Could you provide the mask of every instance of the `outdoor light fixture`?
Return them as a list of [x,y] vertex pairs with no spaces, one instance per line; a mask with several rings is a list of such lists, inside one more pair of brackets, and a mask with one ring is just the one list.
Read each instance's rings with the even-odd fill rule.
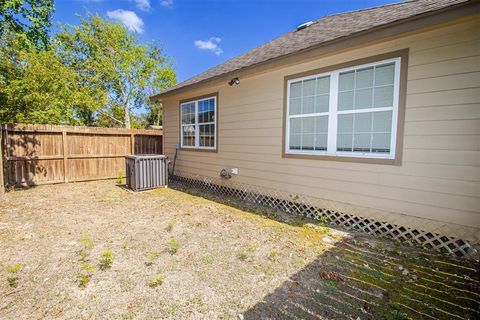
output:
[[227,83],[231,86],[236,85],[237,85],[241,82],[240,81],[238,77],[236,77],[232,79]]

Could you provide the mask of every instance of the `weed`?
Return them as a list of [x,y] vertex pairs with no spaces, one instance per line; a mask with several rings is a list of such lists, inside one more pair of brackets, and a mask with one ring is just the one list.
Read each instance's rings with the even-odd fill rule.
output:
[[254,252],[258,249],[258,245],[257,243],[253,243],[250,247],[250,251],[253,252]]
[[318,220],[318,224],[321,225],[326,225],[328,222],[328,218],[325,216],[319,216],[315,218]]
[[109,251],[108,251],[101,253],[101,258],[99,262],[99,266],[100,270],[105,270],[111,267],[111,266],[113,262],[113,253]]
[[13,274],[17,273],[23,269],[23,265],[18,263],[12,266],[7,266],[5,269],[6,272]]
[[84,248],[85,250],[89,250],[93,249],[94,245],[94,243],[92,239],[87,235],[84,235],[80,240],[80,242],[84,244]]
[[178,250],[180,246],[179,242],[174,238],[172,238],[167,242],[168,248],[170,253],[173,254],[177,253]]
[[116,180],[117,184],[123,184],[123,177],[124,175],[122,171],[120,171],[117,173]]
[[153,261],[158,258],[158,253],[152,252],[148,252],[147,255],[147,261],[145,263],[146,266],[150,266],[153,265]]
[[317,231],[318,231],[322,234],[326,235],[330,235],[331,231],[330,233],[330,228],[326,227],[317,227]]
[[88,272],[92,272],[96,269],[97,265],[96,264],[92,264],[90,265],[86,263],[81,263],[81,267],[84,271]]
[[237,254],[239,255],[237,255],[240,260],[243,261],[247,260],[248,257],[248,253],[244,251],[239,253]]
[[160,274],[148,284],[151,288],[154,288],[162,284],[163,284],[164,281],[166,277],[162,274]]
[[11,287],[16,287],[18,282],[18,277],[15,275],[23,269],[23,265],[18,263],[16,264],[11,266],[7,266],[4,270],[12,276],[7,277],[6,282],[7,280],[7,284]]
[[271,260],[275,260],[277,256],[277,255],[276,251],[272,250],[269,255],[269,259]]
[[135,317],[135,313],[131,312],[124,314],[122,314],[122,319],[125,320],[133,320]]
[[80,274],[78,277],[78,286],[81,288],[85,288],[90,281],[92,276],[91,274]]
[[174,226],[176,223],[176,221],[174,220],[170,222],[169,223],[166,228],[167,233],[168,232],[171,232],[172,231]]
[[331,292],[337,292],[339,290],[339,286],[338,282],[332,281],[326,281],[322,283],[325,288]]
[[79,252],[80,258],[79,260],[82,262],[84,262],[88,261],[87,256],[88,258],[88,253],[82,250]]
[[201,261],[206,264],[210,264],[213,263],[214,259],[211,255],[205,255],[201,257]]
[[15,287],[17,286],[18,278],[19,277],[7,277],[7,284],[11,287]]

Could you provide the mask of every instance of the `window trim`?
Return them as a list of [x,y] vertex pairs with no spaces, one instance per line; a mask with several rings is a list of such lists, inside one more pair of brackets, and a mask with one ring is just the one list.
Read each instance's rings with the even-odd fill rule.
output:
[[[405,104],[408,61],[408,49],[405,49],[397,51],[383,54],[356,60],[323,68],[286,76],[284,79],[284,103],[283,122],[282,157],[287,158],[315,159],[369,163],[397,165],[401,165],[402,157]],[[337,111],[338,85],[338,77],[341,72],[359,68],[391,62],[397,61],[395,68],[395,80],[394,85],[398,86],[398,90],[394,90],[394,103],[392,120],[391,151],[390,155],[372,153],[356,154],[352,152],[346,152],[336,151],[336,147],[331,144],[336,143],[337,129],[337,115],[343,113],[352,113],[349,111]],[[288,115],[290,83],[307,79],[325,76],[330,75],[331,87],[329,105],[330,109],[328,113],[321,113],[326,114],[334,112],[335,116],[330,116],[328,120],[328,131],[329,137],[328,139],[327,150],[335,150],[335,153],[328,153],[327,151],[297,150],[289,150],[289,120],[291,116]],[[383,108],[368,109],[355,111],[352,112],[366,112],[379,111]],[[334,132],[334,137],[332,137],[332,132]],[[335,110],[331,110],[332,106]],[[311,116],[316,114],[308,114]],[[397,106],[395,109],[395,102]]]
[[[186,99],[180,100],[179,103],[179,134],[180,150],[192,151],[213,152],[218,152],[218,92],[214,92],[216,93],[207,94]],[[215,125],[214,140],[214,146],[212,147],[200,146],[199,143],[200,133],[199,133],[198,112],[198,102],[201,101],[211,99],[212,97],[215,101],[214,110],[214,120],[213,124]],[[182,105],[187,103],[195,103],[195,122],[194,124],[196,129],[195,138],[195,146],[183,146],[182,113]],[[208,125],[213,123],[209,122]]]

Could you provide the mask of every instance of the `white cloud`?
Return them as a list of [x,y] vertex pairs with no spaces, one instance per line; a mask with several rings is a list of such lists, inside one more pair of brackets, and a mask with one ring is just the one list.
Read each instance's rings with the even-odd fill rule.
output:
[[172,7],[173,5],[174,0],[160,0],[160,5],[166,7]]
[[119,21],[121,23],[126,26],[128,30],[133,31],[138,33],[142,33],[144,24],[143,20],[137,16],[135,12],[127,10],[119,9],[112,11],[107,11],[107,16],[111,19]]
[[217,37],[211,37],[210,39],[205,41],[203,40],[198,40],[194,41],[195,46],[200,49],[203,50],[208,50],[212,52],[218,56],[222,54],[224,52],[223,51],[219,45],[220,41],[221,43],[221,38]]
[[143,11],[149,11],[151,8],[150,0],[134,0],[135,3],[137,8]]

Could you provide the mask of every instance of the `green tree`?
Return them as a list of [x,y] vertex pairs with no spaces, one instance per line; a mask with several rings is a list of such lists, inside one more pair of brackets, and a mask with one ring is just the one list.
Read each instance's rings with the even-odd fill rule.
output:
[[[12,81],[17,80],[22,74],[22,61],[20,56],[23,51],[44,50],[49,47],[49,30],[51,26],[51,18],[53,11],[53,0],[0,0],[0,122],[12,121],[14,112],[19,106],[10,106],[7,101],[7,96],[6,91]],[[23,110],[27,107],[23,105]]]
[[51,19],[54,9],[53,0],[0,0],[0,36],[2,37],[12,33],[21,41],[23,46],[30,46],[32,45],[38,49],[48,49],[49,45],[49,33],[51,25]]
[[158,92],[176,83],[176,78],[171,59],[165,56],[159,47],[152,43],[146,45],[140,44],[137,37],[120,24],[104,20],[97,15],[89,15],[85,18],[81,18],[79,26],[64,26],[62,32],[57,35],[62,60],[79,75],[82,83],[92,86],[102,87],[109,92],[108,99],[106,105],[98,111],[100,122],[115,126],[120,125],[131,128],[132,110],[140,107],[151,108],[148,97],[154,92]]
[[18,77],[10,82],[4,90],[6,98],[6,108],[0,107],[0,118],[7,122],[61,124],[86,125],[93,124],[93,113],[106,103],[108,93],[100,88],[83,85],[79,80],[79,76],[62,62],[54,50],[35,50],[23,51],[18,55],[21,61]]

